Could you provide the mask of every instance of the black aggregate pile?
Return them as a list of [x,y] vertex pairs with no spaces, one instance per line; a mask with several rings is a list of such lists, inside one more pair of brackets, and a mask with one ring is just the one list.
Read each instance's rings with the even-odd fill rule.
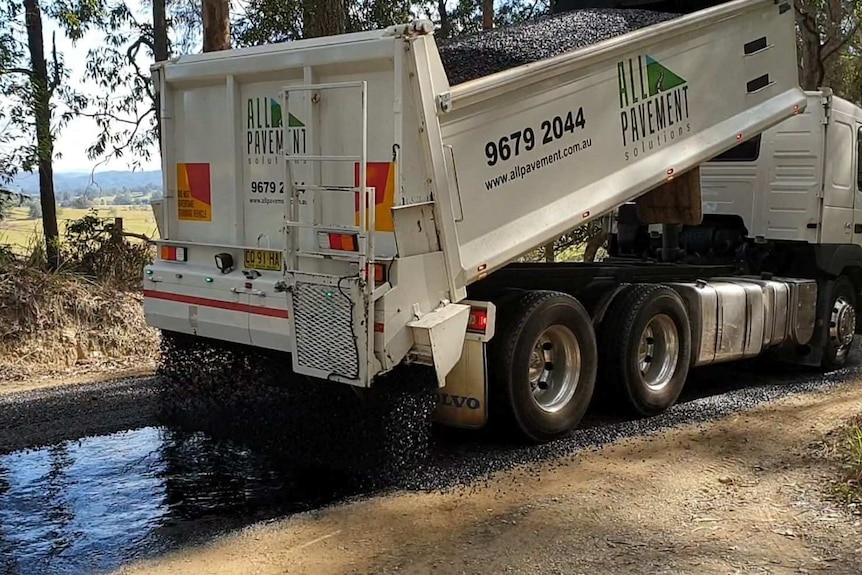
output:
[[498,28],[438,42],[439,52],[450,83],[454,85],[522,65],[535,62],[565,53],[642,28],[678,17],[674,14],[632,9],[583,9],[544,17],[520,25]]
[[426,461],[431,433],[430,417],[434,407],[434,383],[428,371],[420,368],[398,369],[370,389],[357,391],[344,384],[311,380],[291,373],[288,355],[179,336],[164,339],[159,381],[162,423],[242,442],[289,466],[320,469],[326,473],[338,473],[364,488],[379,488],[396,483]]

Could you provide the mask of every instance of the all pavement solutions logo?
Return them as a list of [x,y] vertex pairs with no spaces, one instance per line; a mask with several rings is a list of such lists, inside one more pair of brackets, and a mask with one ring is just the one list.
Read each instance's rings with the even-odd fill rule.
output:
[[305,123],[289,112],[287,122],[287,130],[284,130],[282,110],[280,102],[272,98],[258,97],[252,97],[247,99],[247,155],[249,164],[267,164],[276,163],[279,156],[284,153],[285,137],[287,137],[290,154],[305,154],[307,149],[307,132]]
[[619,86],[621,133],[627,161],[644,155],[661,146],[681,138],[692,130],[689,121],[690,113],[688,93],[689,86],[686,80],[650,56],[644,55],[619,62],[617,66]]

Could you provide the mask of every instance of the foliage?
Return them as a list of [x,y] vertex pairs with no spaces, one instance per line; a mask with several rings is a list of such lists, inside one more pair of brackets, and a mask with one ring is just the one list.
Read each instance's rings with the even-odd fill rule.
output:
[[135,289],[140,287],[144,266],[152,262],[152,250],[148,243],[131,242],[122,235],[122,230],[115,229],[112,222],[99,217],[94,210],[83,217],[67,224],[63,246],[64,268],[104,284],[123,289]]
[[862,22],[862,3],[849,0],[796,0],[800,63],[800,83],[803,88],[812,90],[824,86],[832,87],[838,95],[859,103],[859,76],[862,69],[858,58],[862,44],[860,29]]
[[[0,181],[9,181],[18,171],[33,172],[41,155],[35,136],[35,120],[33,112],[37,90],[30,64],[24,23],[24,8],[19,0],[8,0],[0,5],[0,95],[3,99],[0,109]],[[46,56],[49,60],[47,89],[51,98],[57,98],[50,128],[53,138],[87,104],[84,96],[72,87],[73,83],[69,81],[69,70],[65,65],[63,55],[56,50],[56,39],[52,37],[51,52]],[[65,0],[48,5],[45,11],[68,21],[71,34],[80,34],[82,18],[86,18],[89,12],[84,8],[91,0],[83,0],[74,12]]]
[[30,201],[28,208],[28,215],[30,219],[42,219],[42,210],[41,203],[37,201]]
[[9,209],[15,206],[20,206],[26,201],[31,201],[31,199],[21,194],[0,188],[0,223],[6,219]]
[[68,207],[79,209],[84,209],[91,208],[94,204],[92,200],[85,195],[82,195],[77,197],[70,201]]
[[[353,32],[382,28],[421,17],[431,19],[438,27],[438,35],[445,37],[481,30],[481,0],[464,0],[450,1],[430,0],[414,3],[403,0],[353,0],[349,5],[347,31]],[[304,19],[303,0],[248,0],[234,22],[233,33],[234,43],[238,46],[246,46],[300,39],[304,37]],[[547,13],[550,9],[550,0],[504,0],[496,3],[495,25],[500,26],[524,21]]]
[[134,200],[130,194],[124,193],[116,195],[112,203],[115,205],[130,205],[134,203]]

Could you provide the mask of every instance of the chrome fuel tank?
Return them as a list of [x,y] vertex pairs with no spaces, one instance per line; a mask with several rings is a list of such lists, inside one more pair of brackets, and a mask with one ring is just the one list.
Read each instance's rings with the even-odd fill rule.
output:
[[668,284],[681,295],[688,307],[692,332],[692,366],[729,361],[757,356],[766,348],[780,345],[786,342],[807,343],[813,334],[816,306],[816,282],[812,280],[784,279],[767,279],[743,277],[729,277],[700,281]]

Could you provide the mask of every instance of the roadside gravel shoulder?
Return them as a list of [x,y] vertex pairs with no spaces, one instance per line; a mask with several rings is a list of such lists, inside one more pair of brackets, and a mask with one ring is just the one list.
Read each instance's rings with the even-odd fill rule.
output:
[[0,392],[0,455],[22,449],[31,449],[94,435],[100,435],[152,425],[155,419],[156,409],[155,380],[151,377],[126,377],[106,380],[98,378],[90,382],[80,382],[57,385],[57,380],[51,380],[54,385],[25,387],[13,393],[6,390]]
[[90,364],[76,365],[73,369],[41,371],[36,375],[17,377],[4,377],[0,372],[0,396],[17,393],[86,384],[91,384],[127,378],[133,378],[152,377],[155,372],[155,362],[136,359],[128,362],[114,361],[94,362]]
[[830,478],[834,477],[836,463],[817,454],[816,443],[849,418],[862,412],[862,381],[855,380],[826,391],[796,395],[707,423],[687,425],[646,437],[626,439],[598,449],[539,464],[530,464],[494,475],[488,482],[439,493],[405,493],[371,498],[244,530],[200,547],[189,548],[120,570],[122,574],[191,573],[233,574],[244,573],[336,574],[517,573],[541,574],[658,573],[762,573],[785,574],[812,573],[857,574],[862,572],[862,527],[857,517],[828,499]]

